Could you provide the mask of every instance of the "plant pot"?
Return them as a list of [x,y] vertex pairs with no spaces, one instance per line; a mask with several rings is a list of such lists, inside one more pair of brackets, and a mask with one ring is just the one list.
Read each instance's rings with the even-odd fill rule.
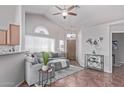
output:
[[42,68],[43,71],[47,71],[48,69],[48,65],[43,65]]

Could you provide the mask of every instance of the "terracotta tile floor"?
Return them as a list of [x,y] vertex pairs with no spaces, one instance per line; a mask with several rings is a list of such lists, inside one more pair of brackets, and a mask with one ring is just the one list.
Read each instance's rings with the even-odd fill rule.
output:
[[[71,75],[64,78],[56,81],[53,83],[52,83],[51,87],[123,87],[124,85],[124,65],[120,66],[122,67],[114,67],[113,74],[106,73],[93,70],[86,69]],[[28,87],[27,83],[25,81],[24,83],[19,86],[23,87]]]

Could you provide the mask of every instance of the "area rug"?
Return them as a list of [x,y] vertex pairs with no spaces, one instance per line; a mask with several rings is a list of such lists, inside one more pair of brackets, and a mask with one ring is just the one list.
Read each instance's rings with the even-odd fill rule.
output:
[[[51,79],[53,80],[50,82],[54,82],[58,80],[66,77],[80,71],[84,69],[81,67],[70,65],[70,67],[65,69],[60,70],[55,72],[55,77]],[[37,85],[35,86],[39,87],[41,86]],[[48,83],[49,85],[49,80]]]
[[54,81],[55,81],[68,76],[75,73],[80,71],[84,69],[81,67],[70,65],[70,67],[69,68],[58,71],[55,72],[55,76]]

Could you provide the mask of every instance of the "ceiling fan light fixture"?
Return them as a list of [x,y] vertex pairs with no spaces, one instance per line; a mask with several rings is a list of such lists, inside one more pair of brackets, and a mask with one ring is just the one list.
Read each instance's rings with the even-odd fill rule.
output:
[[57,15],[61,14],[65,20],[68,15],[75,16],[77,16],[77,14],[71,11],[75,8],[79,6],[75,6],[73,5],[68,8],[64,6],[64,8],[63,8],[56,6],[56,8],[61,12],[55,13],[52,15]]
[[63,10],[62,15],[64,16],[68,16],[68,12],[65,10]]

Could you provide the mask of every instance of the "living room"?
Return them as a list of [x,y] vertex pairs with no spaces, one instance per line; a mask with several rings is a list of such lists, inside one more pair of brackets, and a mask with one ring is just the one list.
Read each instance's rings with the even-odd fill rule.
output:
[[[25,69],[25,64],[24,60],[26,55],[32,54],[37,52],[40,56],[41,55],[43,51],[50,52],[54,52],[55,57],[59,56],[62,57],[67,57],[71,59],[73,61],[68,64],[78,65],[80,64],[76,61],[77,59],[76,47],[77,43],[75,42],[76,43],[72,46],[75,46],[74,49],[75,50],[73,54],[68,57],[66,51],[68,51],[68,55],[70,53],[72,54],[72,50],[74,48],[68,48],[68,49],[72,49],[69,51],[67,49],[67,44],[67,40],[74,39],[70,41],[72,41],[77,39],[77,36],[78,30],[72,29],[72,27],[64,29],[64,28],[60,26],[56,23],[52,21],[46,17],[41,13],[36,13],[37,7],[41,7],[42,8],[41,6],[10,6],[4,5],[6,6],[1,6],[1,12],[3,11],[7,11],[2,14],[1,16],[1,20],[6,18],[6,20],[3,20],[1,23],[1,31],[5,33],[6,33],[10,32],[11,34],[11,39],[13,38],[14,39],[9,41],[11,41],[9,45],[7,42],[9,42],[6,40],[10,39],[9,36],[4,36],[1,41],[5,41],[5,44],[1,44],[1,58],[3,58],[3,60],[1,60],[1,74],[2,72],[1,84],[0,86],[18,86],[25,81],[26,77],[25,73],[26,73]],[[11,32],[11,26],[19,26],[19,30],[15,27],[13,27],[14,30],[18,33],[14,34],[15,32]],[[7,62],[12,62],[14,63],[9,66],[11,67],[7,67],[6,64],[10,64]],[[10,12],[10,18],[8,18],[6,14],[8,14],[6,13]],[[33,85],[39,81],[38,76],[36,82],[31,85]],[[70,71],[70,73],[74,73],[76,71]],[[6,73],[3,73],[3,69],[5,71],[6,69]],[[18,37],[18,41],[15,42],[15,39],[16,41]],[[46,8],[50,6],[45,6]],[[30,83],[29,85],[26,86],[30,86]],[[29,10],[32,9],[32,11]],[[10,72],[11,74],[11,75],[9,74]],[[34,12],[35,10],[35,13],[32,12]],[[2,34],[1,37],[3,34],[2,32]],[[13,44],[11,43],[14,42]],[[70,45],[71,47],[71,42]],[[67,74],[66,77],[68,74],[67,72]],[[6,75],[6,79],[5,77]]]
[[[115,87],[120,86],[124,86],[123,77],[123,63],[121,68],[116,68],[113,71],[112,50],[112,35],[111,26],[117,24],[124,23],[124,17],[123,9],[124,11],[124,6],[114,6],[108,5],[104,6],[90,5],[82,6],[84,5],[67,5],[69,6],[63,5],[26,5],[5,5],[0,7],[0,12],[4,11],[0,16],[1,41],[0,52],[0,72],[1,76],[0,81],[0,86],[9,87],[21,86],[22,87],[67,87],[101,87],[113,86]],[[111,74],[114,76],[112,78]],[[67,15],[65,14],[67,11]]]

